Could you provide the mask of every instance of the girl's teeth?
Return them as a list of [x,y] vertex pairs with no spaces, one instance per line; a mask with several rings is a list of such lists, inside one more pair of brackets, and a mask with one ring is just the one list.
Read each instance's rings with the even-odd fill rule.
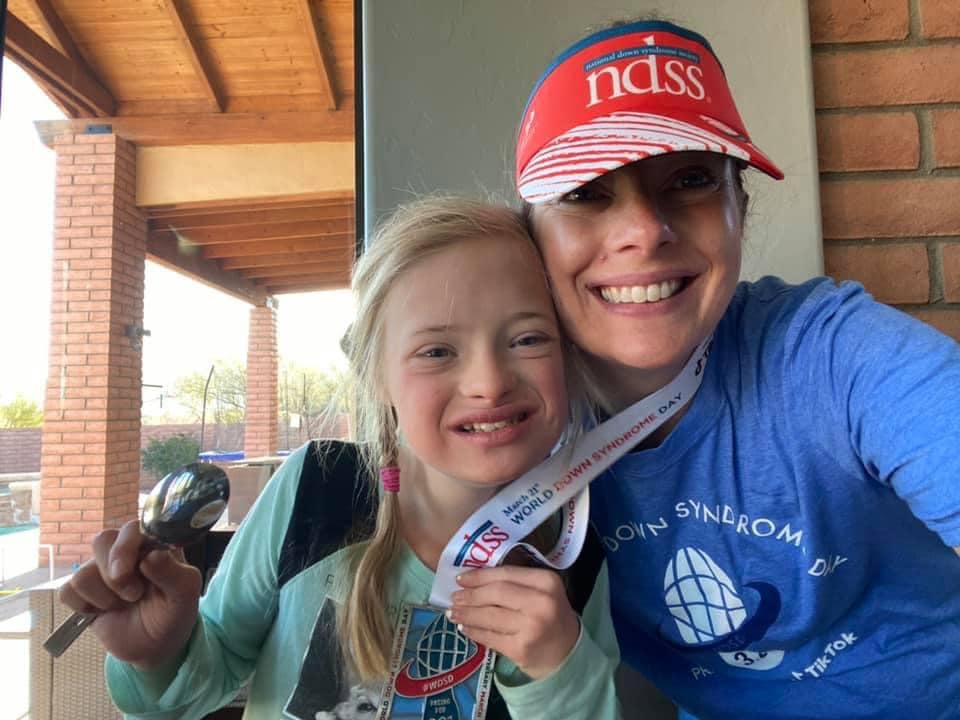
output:
[[677,292],[681,285],[681,280],[670,280],[643,286],[604,287],[599,291],[605,301],[616,304],[625,303],[635,303],[656,302],[667,299]]
[[493,423],[473,423],[464,425],[463,429],[468,432],[492,432],[506,427],[510,425],[514,424],[515,420],[510,420]]

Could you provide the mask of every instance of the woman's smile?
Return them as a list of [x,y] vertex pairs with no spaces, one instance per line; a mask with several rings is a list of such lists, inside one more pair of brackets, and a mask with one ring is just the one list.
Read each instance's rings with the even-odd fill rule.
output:
[[656,303],[667,300],[679,292],[684,285],[684,279],[671,279],[658,282],[645,284],[613,286],[609,285],[599,286],[596,290],[604,301],[613,305]]

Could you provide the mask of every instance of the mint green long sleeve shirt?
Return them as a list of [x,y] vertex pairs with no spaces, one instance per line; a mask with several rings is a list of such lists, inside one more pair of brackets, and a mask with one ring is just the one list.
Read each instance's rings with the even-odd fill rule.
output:
[[[228,703],[246,685],[245,720],[373,718],[380,694],[380,687],[362,687],[346,676],[335,633],[335,612],[346,596],[346,550],[340,550],[311,565],[282,584],[278,581],[278,568],[308,445],[293,453],[272,478],[232,540],[201,602],[198,620],[178,667],[146,673],[109,656],[106,665],[107,686],[116,705],[126,716],[154,720],[192,720]],[[548,677],[532,682],[504,657],[497,660],[495,682],[513,719],[602,720],[621,717],[612,676],[620,658],[609,614],[607,574],[603,566],[582,616],[580,637],[567,659]],[[394,618],[401,604],[427,604],[434,575],[407,547],[403,547],[390,580],[388,608]]]

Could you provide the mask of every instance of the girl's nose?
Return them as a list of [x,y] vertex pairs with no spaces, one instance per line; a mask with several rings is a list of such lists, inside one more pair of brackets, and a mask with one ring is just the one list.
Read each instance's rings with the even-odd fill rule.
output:
[[515,374],[506,361],[496,353],[487,351],[475,353],[466,366],[462,378],[462,390],[465,396],[478,399],[497,400],[501,398],[512,390],[517,382]]

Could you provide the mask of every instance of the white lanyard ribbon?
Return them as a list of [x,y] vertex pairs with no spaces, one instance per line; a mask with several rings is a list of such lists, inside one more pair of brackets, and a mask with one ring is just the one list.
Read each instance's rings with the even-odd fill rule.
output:
[[[452,593],[458,590],[456,576],[471,569],[497,566],[513,547],[523,547],[541,562],[557,569],[565,569],[573,563],[582,548],[588,525],[589,503],[587,485],[623,455],[662,425],[689,401],[699,388],[712,339],[707,337],[697,348],[681,371],[669,384],[585,433],[571,448],[563,447],[538,466],[504,487],[468,519],[450,541],[441,554],[430,597],[430,604],[442,608],[450,607]],[[520,541],[560,509],[562,528],[557,544],[545,557],[536,548]]]

